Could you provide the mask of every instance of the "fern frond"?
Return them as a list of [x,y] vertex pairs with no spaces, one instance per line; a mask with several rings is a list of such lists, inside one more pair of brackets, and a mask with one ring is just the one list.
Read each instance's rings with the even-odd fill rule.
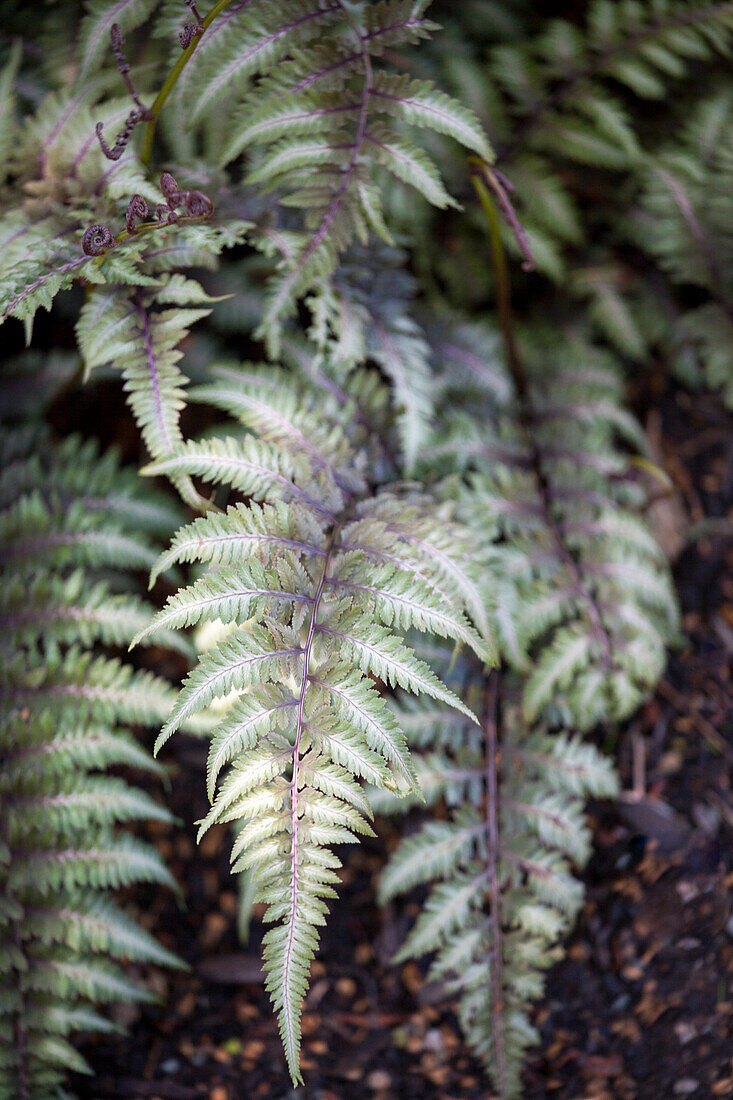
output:
[[[581,243],[591,248],[610,227],[612,241],[632,190],[619,185],[644,173],[649,146],[648,117],[649,101],[681,98],[703,70],[711,74],[730,51],[733,32],[733,10],[727,0],[699,5],[688,0],[641,0],[629,3],[593,0],[581,18],[531,19],[529,12],[514,14],[521,29],[497,38],[488,33],[490,17],[476,19],[468,4],[450,15],[454,33],[439,36],[428,48],[438,62],[431,72],[477,112],[485,130],[492,135],[502,170],[510,177],[523,227],[540,270],[563,286],[573,249]],[[453,282],[460,301],[466,302],[465,265],[456,253],[451,268],[436,255],[430,262]],[[450,182],[456,177],[451,149],[431,147]],[[592,221],[586,218],[588,169],[593,173]],[[517,245],[508,227],[503,227],[504,245],[516,255]],[[472,237],[465,261],[470,263],[482,249]],[[611,173],[609,182],[599,199],[596,179]],[[604,305],[607,311],[615,304],[607,297]],[[426,222],[422,232],[432,232]]]
[[[488,160],[492,152],[474,113],[426,82],[411,81],[380,66],[387,50],[425,39],[435,27],[423,17],[426,0],[382,0],[378,4],[304,1],[294,4],[277,1],[260,10],[241,9],[202,48],[203,65],[186,79],[185,95],[197,104],[193,120],[208,119],[225,101],[234,113],[219,155],[222,164],[229,164],[245,152],[251,153],[249,183],[279,190],[281,205],[299,210],[301,225],[280,260],[280,270],[273,282],[261,328],[274,351],[279,345],[281,320],[292,314],[299,298],[332,276],[340,256],[355,237],[365,242],[370,230],[386,236],[381,197],[371,178],[371,169],[380,166],[440,208],[452,204],[432,159],[402,132],[404,125],[446,133]],[[269,251],[268,235],[262,235],[262,248]]]
[[436,397],[431,350],[423,332],[411,313],[416,291],[414,280],[403,269],[405,254],[378,242],[367,248],[353,244],[336,273],[333,288],[324,288],[308,300],[314,319],[311,333],[317,344],[325,346],[327,356],[338,376],[344,378],[356,367],[367,361],[374,362],[390,382],[397,429],[405,471],[410,474],[414,471],[418,455],[428,440]]
[[108,52],[111,26],[115,23],[125,32],[129,32],[146,21],[156,6],[154,0],[123,0],[114,4],[109,3],[105,0],[87,0],[85,5],[86,13],[81,26],[81,69],[79,79],[84,80],[98,67],[101,59]]
[[[610,797],[617,789],[612,767],[590,745],[524,726],[515,708],[503,706],[496,713],[490,696],[486,717],[484,743],[454,727],[447,738],[438,733],[440,722],[432,727],[439,743],[447,746],[446,777],[459,770],[480,780],[464,790],[464,802],[447,821],[428,822],[418,833],[402,841],[382,876],[379,892],[383,902],[424,883],[434,883],[416,924],[396,957],[398,961],[433,953],[430,976],[445,983],[459,999],[459,1017],[468,1042],[485,1064],[502,1099],[521,1095],[521,1072],[526,1049],[538,1039],[528,1017],[532,1002],[542,995],[544,970],[556,959],[559,939],[568,928],[581,902],[582,890],[572,874],[572,867],[582,867],[589,855],[588,832],[581,809],[584,797]],[[421,728],[419,743],[436,743]],[[419,758],[430,766],[430,754]],[[472,691],[479,688],[474,672]]]
[[[106,897],[110,890],[144,881],[178,889],[157,852],[150,845],[118,831],[125,823],[147,819],[170,822],[170,813],[146,793],[104,773],[114,763],[157,771],[150,757],[117,722],[152,722],[170,706],[172,692],[164,682],[94,651],[94,645],[127,645],[133,632],[150,619],[150,609],[135,596],[113,590],[127,571],[148,561],[153,549],[147,529],[165,528],[166,507],[159,510],[155,493],[135,515],[139,486],[128,487],[114,455],[98,456],[96,448],[71,437],[55,452],[41,430],[3,432],[2,514],[6,579],[0,597],[3,630],[0,639],[0,739],[2,815],[0,819],[0,1097],[45,1096],[57,1093],[66,1069],[89,1072],[67,1039],[76,1029],[109,1030],[108,1022],[91,1009],[96,1002],[153,1000],[149,991],[124,976],[124,960],[170,966],[180,964]],[[112,484],[120,507],[103,493]]]
[[[666,645],[677,637],[679,618],[672,585],[660,551],[637,512],[645,498],[618,438],[638,447],[646,445],[637,423],[620,404],[619,378],[612,359],[583,341],[564,342],[563,366],[554,368],[547,358],[547,346],[538,354],[528,345],[523,348],[528,376],[527,393],[510,405],[500,398],[488,374],[484,397],[477,374],[471,398],[487,411],[482,431],[460,414],[452,416],[452,426],[432,453],[438,465],[450,458],[457,467],[476,471],[466,498],[467,517],[496,542],[491,552],[492,567],[504,578],[498,585],[495,617],[505,656],[516,669],[525,673],[524,706],[529,721],[551,712],[574,729],[587,729],[599,721],[628,716],[658,679],[664,666]],[[450,389],[452,403],[459,405],[460,397]]]
[[[93,290],[82,309],[77,326],[77,341],[88,372],[110,364],[121,371],[128,400],[152,458],[169,455],[182,440],[179,424],[180,413],[185,404],[184,387],[187,381],[177,365],[182,355],[180,345],[188,335],[189,327],[210,312],[208,307],[213,301],[196,282],[181,275],[167,275],[155,286]],[[177,486],[184,497],[196,507],[198,499],[190,481],[180,481]]]
[[[729,226],[732,210],[729,183],[733,152],[730,131],[733,103],[730,89],[723,85],[697,103],[673,147],[664,147],[651,159],[643,175],[639,208],[631,211],[626,235],[650,255],[673,284],[680,286],[682,294],[676,293],[674,285],[668,289],[665,305],[672,315],[661,334],[661,342],[684,380],[698,385],[702,382],[721,391],[728,405],[733,399],[733,378],[728,351],[732,325],[730,303],[733,290],[733,242]],[[684,294],[692,286],[704,292],[707,300],[689,306]]]
[[[443,580],[452,551],[467,552],[466,534],[453,522],[441,520],[434,504],[424,494],[400,500],[393,491],[368,483],[362,428],[352,420],[348,406],[324,404],[318,392],[303,387],[296,402],[284,374],[228,368],[198,395],[237,414],[257,435],[185,445],[150,469],[192,475],[242,491],[253,501],[196,521],[179,533],[162,563],[188,559],[214,565],[201,578],[171,598],[150,628],[177,627],[218,619],[235,627],[200,657],[158,739],[158,748],[186,721],[220,698],[231,702],[209,748],[208,783],[212,806],[201,831],[215,822],[237,823],[233,869],[251,871],[257,898],[268,905],[266,919],[275,924],[265,937],[265,966],[291,1075],[298,1082],[301,1001],[340,863],[329,847],[370,831],[368,806],[359,788],[359,778],[396,790],[411,790],[416,780],[402,732],[375,688],[375,680],[443,701],[472,719],[472,712],[401,639],[407,625],[461,642],[488,660],[491,644],[476,631]],[[402,557],[418,566],[413,573],[395,564]],[[457,576],[466,568],[458,557],[452,564]],[[374,568],[379,556],[396,562]]]

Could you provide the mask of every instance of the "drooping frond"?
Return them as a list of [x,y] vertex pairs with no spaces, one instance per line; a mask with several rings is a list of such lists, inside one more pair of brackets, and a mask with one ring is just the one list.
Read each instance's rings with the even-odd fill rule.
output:
[[[486,1066],[501,1100],[521,1096],[521,1073],[527,1048],[538,1040],[528,1012],[542,994],[545,970],[558,958],[560,937],[570,928],[582,898],[582,887],[573,875],[574,868],[582,868],[589,855],[589,834],[582,809],[586,797],[611,797],[617,790],[612,768],[589,744],[524,724],[516,708],[496,704],[497,684],[495,672],[489,682],[482,740],[462,722],[455,723],[448,714],[411,707],[404,719],[407,727],[414,716],[417,774],[436,777],[435,798],[442,791],[454,805],[448,820],[427,822],[419,832],[401,842],[382,876],[380,892],[383,901],[423,884],[432,884],[427,900],[396,961],[433,953],[429,977],[443,982],[458,999],[459,1018],[468,1042]],[[474,681],[471,693],[480,690],[480,681]]]
[[227,366],[194,396],[235,413],[249,432],[244,437],[187,444],[148,470],[229,485],[254,501],[232,505],[226,513],[199,518],[179,532],[161,564],[190,560],[211,565],[201,578],[171,598],[150,629],[171,628],[220,621],[236,627],[204,653],[186,681],[158,740],[158,748],[187,720],[218,698],[229,702],[209,748],[208,783],[212,805],[201,832],[216,822],[237,822],[233,870],[251,869],[258,899],[268,904],[265,964],[290,1071],[299,1080],[300,1004],[341,861],[329,849],[372,830],[359,779],[394,790],[409,791],[416,781],[403,734],[376,686],[379,682],[427,696],[472,714],[402,639],[408,627],[459,642],[489,661],[492,644],[470,624],[454,579],[472,570],[469,533],[441,515],[423,493],[375,486],[366,462],[364,430],[349,409],[306,386],[296,390],[287,374]]
[[[0,592],[0,760],[0,986],[0,1098],[55,1096],[66,1069],[89,1071],[70,1041],[75,1031],[109,1030],[111,1024],[91,1006],[119,1000],[151,1000],[150,992],[124,976],[125,961],[178,966],[180,962],[118,908],[107,894],[114,888],[146,881],[176,887],[155,849],[119,831],[123,823],[144,819],[170,821],[170,814],[148,794],[105,772],[113,764],[153,770],[157,767],[124,727],[128,723],[150,723],[169,708],[173,691],[162,681],[102,654],[101,646],[126,647],[132,635],[150,620],[151,609],[135,595],[113,589],[127,570],[143,568],[154,552],[148,531],[170,529],[170,506],[158,507],[156,494],[141,499],[139,483],[131,486],[112,453],[100,457],[96,448],[69,438],[55,453],[45,435],[36,429],[3,432],[0,513],[4,582]],[[164,631],[150,640],[182,648],[173,634]]]
[[[192,324],[209,313],[211,300],[198,283],[181,275],[163,275],[157,283],[141,287],[99,287],[88,295],[77,325],[77,340],[87,371],[110,365],[121,371],[129,403],[151,456],[155,459],[169,455],[182,440],[179,424],[180,413],[185,404],[184,387],[188,381],[177,366],[183,353],[180,348]],[[177,486],[184,497],[196,506],[197,496],[190,482],[183,479]]]
[[[541,348],[525,347],[527,393],[504,402],[505,384],[497,391],[489,370],[475,372],[468,391],[446,390],[455,412],[448,416],[449,430],[432,452],[433,460],[476,471],[466,498],[467,516],[492,541],[492,566],[501,575],[495,612],[497,628],[507,660],[524,675],[523,705],[528,720],[550,712],[574,728],[585,729],[600,721],[628,716],[656,682],[664,667],[666,645],[677,636],[679,612],[661,552],[638,511],[646,499],[630,456],[620,444],[645,447],[639,425],[620,403],[620,380],[612,358],[581,339],[567,338],[554,348],[546,333]],[[464,399],[482,402],[485,418],[481,426],[459,410]],[[466,372],[461,366],[456,377],[461,386]],[[455,370],[449,361],[447,379]]]

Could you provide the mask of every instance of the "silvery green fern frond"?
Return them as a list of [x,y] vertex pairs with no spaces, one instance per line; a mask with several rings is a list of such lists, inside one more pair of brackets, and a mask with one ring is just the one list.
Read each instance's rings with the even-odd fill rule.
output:
[[591,745],[525,722],[507,694],[512,690],[510,680],[495,673],[484,683],[469,671],[465,699],[484,698],[483,731],[437,707],[413,703],[400,719],[414,748],[417,773],[432,802],[443,795],[452,807],[448,820],[427,821],[418,832],[401,841],[382,875],[379,896],[385,902],[420,885],[430,884],[429,896],[395,961],[433,954],[429,975],[458,998],[458,1014],[468,1042],[487,1069],[501,1100],[521,1096],[521,1074],[528,1047],[538,1041],[530,1016],[531,1007],[542,995],[545,971],[561,954],[560,939],[571,927],[582,900],[582,886],[573,873],[584,866],[589,854],[589,834],[582,807],[587,796],[612,797],[618,789],[612,767]]
[[[170,506],[157,507],[157,494],[142,496],[138,482],[130,483],[112,453],[99,457],[98,449],[71,437],[55,453],[39,428],[2,432],[3,473],[0,479],[0,558],[6,579],[0,591],[0,673],[1,757],[0,879],[0,1097],[9,1100],[56,1095],[65,1071],[90,1072],[70,1041],[74,1031],[109,1031],[113,1026],[94,1007],[112,1001],[151,1001],[150,993],[124,974],[127,962],[174,966],[182,964],[112,902],[110,890],[140,882],[176,886],[154,848],[119,830],[124,823],[144,819],[171,821],[168,811],[146,793],[105,772],[114,765],[159,771],[125,727],[134,723],[150,723],[169,708],[172,692],[165,682],[103,654],[103,647],[127,645],[133,633],[150,620],[150,607],[132,593],[113,589],[120,577],[149,563],[154,551],[148,531],[170,529]],[[180,648],[180,639],[165,631],[154,640]]]
[[279,262],[260,329],[277,350],[280,320],[292,314],[299,298],[330,279],[341,255],[356,236],[365,243],[371,232],[389,241],[390,235],[384,219],[379,178],[382,170],[441,209],[453,203],[430,156],[407,135],[410,126],[446,133],[480,156],[491,160],[492,152],[474,113],[427,82],[412,80],[385,67],[385,60],[397,48],[419,42],[437,28],[424,17],[427,0],[382,0],[378,3],[306,0],[295,3],[277,0],[255,8],[243,8],[202,38],[199,66],[192,66],[178,94],[194,105],[193,122],[216,116],[224,103],[234,116],[222,135],[220,162],[228,165],[246,151],[249,155],[249,184],[278,194],[278,204],[294,223],[287,234],[267,227],[254,239]]
[[194,396],[237,414],[248,434],[189,443],[149,467],[149,472],[198,477],[245,495],[250,501],[198,519],[180,531],[160,567],[187,560],[206,563],[209,568],[198,580],[172,597],[153,622],[151,630],[222,620],[236,628],[205,653],[186,681],[156,744],[159,749],[185,720],[223,696],[231,701],[211,741],[207,783],[212,805],[200,831],[219,821],[238,823],[233,853],[234,871],[251,868],[258,898],[268,904],[266,919],[275,925],[265,936],[265,965],[291,1075],[299,1081],[300,1004],[341,861],[330,849],[371,831],[371,812],[358,780],[403,793],[415,787],[414,772],[403,734],[378,689],[379,682],[439,700],[472,718],[471,713],[402,639],[409,627],[466,645],[487,661],[492,658],[492,642],[475,631],[464,609],[473,585],[470,536],[420,490],[374,484],[367,461],[365,432],[351,409],[295,383],[288,374],[227,366]]
[[[560,345],[545,332],[539,344],[525,343],[522,348],[527,391],[507,400],[507,377],[497,389],[493,376],[502,367],[488,343],[489,361],[482,374],[473,368],[468,390],[451,389],[450,376],[462,387],[467,376],[454,352],[446,362],[451,407],[446,435],[431,451],[434,461],[473,472],[466,513],[493,543],[493,575],[504,578],[497,584],[496,623],[506,660],[524,675],[523,710],[530,721],[546,713],[575,729],[588,729],[599,721],[628,716],[661,675],[666,659],[666,646],[677,637],[679,618],[674,593],[661,551],[640,514],[646,495],[625,444],[643,450],[645,442],[638,423],[621,405],[621,381],[612,356],[569,332]],[[459,410],[463,401],[483,408],[482,426]]]

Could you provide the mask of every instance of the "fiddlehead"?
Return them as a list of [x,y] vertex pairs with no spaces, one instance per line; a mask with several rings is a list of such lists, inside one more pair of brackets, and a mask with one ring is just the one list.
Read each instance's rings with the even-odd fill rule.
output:
[[103,125],[100,121],[96,124],[95,131],[101,148],[106,158],[113,161],[119,160],[126,148],[135,128],[140,122],[149,121],[152,117],[150,110],[142,103],[130,75],[130,66],[123,51],[124,39],[120,26],[116,23],[111,26],[110,35],[113,53],[117,64],[118,70],[124,81],[135,106],[128,116],[112,147],[108,146],[103,136]]

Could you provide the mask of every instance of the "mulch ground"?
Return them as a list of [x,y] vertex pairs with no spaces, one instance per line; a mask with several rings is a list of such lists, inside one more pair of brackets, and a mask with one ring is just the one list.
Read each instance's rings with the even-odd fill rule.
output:
[[[686,636],[653,700],[622,731],[600,731],[599,741],[619,755],[625,791],[618,805],[590,807],[596,848],[585,876],[588,898],[563,960],[549,973],[546,999],[534,1014],[542,1041],[526,1070],[526,1100],[658,1100],[733,1096],[733,835],[731,687],[733,628],[733,421],[711,397],[676,392],[639,394],[662,413],[648,417],[647,427],[678,493],[659,505],[655,518],[662,538],[674,554]],[[292,1090],[259,967],[260,926],[255,922],[251,942],[243,949],[236,936],[236,898],[228,868],[228,836],[213,830],[197,850],[192,822],[205,813],[204,746],[176,737],[169,756],[175,766],[168,800],[183,825],[151,833],[185,891],[186,909],[166,894],[149,894],[140,919],[189,963],[190,972],[158,978],[162,1008],[125,1010],[119,1017],[129,1036],[88,1042],[85,1052],[97,1077],[74,1080],[78,1097],[177,1100],[362,1100],[489,1100],[487,1081],[463,1044],[452,1005],[438,988],[426,986],[415,963],[394,969],[388,962],[417,911],[416,900],[380,912],[374,904],[375,881],[397,831],[386,822],[378,839],[349,854],[340,898],[322,940],[303,1017],[305,1087]],[[681,544],[689,523],[697,524],[695,541]]]

